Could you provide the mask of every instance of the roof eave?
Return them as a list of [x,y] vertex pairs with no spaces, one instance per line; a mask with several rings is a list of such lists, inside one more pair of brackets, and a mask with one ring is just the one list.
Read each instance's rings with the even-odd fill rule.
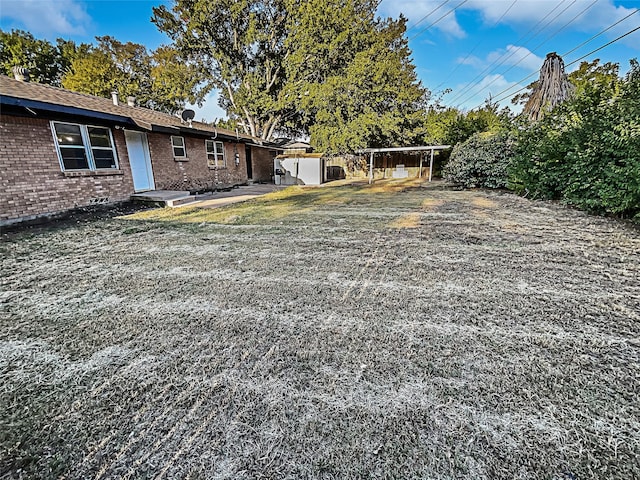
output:
[[12,97],[4,95],[0,95],[0,104],[21,107],[48,112],[59,113],[69,115],[94,118],[109,121],[120,124],[133,125],[137,124],[129,117],[100,112],[68,106],[55,104],[34,100]]

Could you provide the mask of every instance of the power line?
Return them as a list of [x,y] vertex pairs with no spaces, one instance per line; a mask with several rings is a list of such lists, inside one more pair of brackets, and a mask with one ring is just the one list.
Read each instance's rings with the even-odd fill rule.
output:
[[640,11],[638,8],[632,12],[608,27],[604,30],[593,36],[586,41],[569,51],[562,55],[565,56],[569,54],[572,53],[588,43],[589,43],[594,39],[616,26],[628,18]]
[[[467,94],[472,89],[479,84],[478,80],[482,78],[485,73],[491,70],[494,66],[498,67],[504,63],[511,55],[505,58],[497,65],[501,58],[495,60],[468,83],[467,87],[464,87],[461,92],[459,92],[451,102],[452,104]],[[533,31],[549,17],[556,9],[560,7],[561,3],[559,3],[530,29],[515,42],[516,44],[522,41],[529,36],[529,34]]]
[[407,30],[413,29],[414,28],[418,25],[424,21],[436,11],[449,2],[451,0],[446,0],[443,2],[424,16],[414,24],[408,27]]
[[[481,72],[472,79],[456,96],[450,103],[454,103],[467,95],[471,91],[480,85],[482,79],[485,74],[486,73],[490,74],[494,72],[509,59],[514,56],[517,50],[513,50],[509,55],[506,54],[497,59]],[[529,33],[537,29],[538,25],[545,21],[553,12],[559,8],[562,3],[558,3],[553,10],[548,13],[526,33],[514,43],[518,43],[529,35]],[[557,18],[577,1],[573,0],[573,2],[561,12],[546,23],[538,30],[541,31],[545,29],[549,24]],[[539,34],[535,33],[531,38],[531,40]],[[526,42],[521,42],[525,45],[526,45]]]
[[608,46],[629,35],[636,31],[640,30],[640,26],[637,27],[622,35],[600,47],[592,51],[573,61],[566,65],[567,67],[573,65],[583,59],[603,49]]
[[458,8],[469,1],[470,0],[464,0],[461,2],[452,9],[443,15],[426,27],[416,34],[409,38],[409,41],[414,39],[422,34],[430,28],[452,13]]
[[[640,25],[613,40],[590,52],[577,59],[566,65],[567,67],[573,65],[587,57],[603,49],[612,44],[633,33],[640,30]],[[522,91],[526,89],[527,85],[514,92],[501,98],[494,100],[497,103],[509,98]],[[472,110],[483,105],[481,104],[472,109]]]
[[[596,4],[598,0],[593,0],[593,2],[581,11],[570,20],[558,29],[545,39],[532,50],[535,50],[539,48],[546,43],[569,25],[575,20],[582,15]],[[529,51],[526,55],[522,57],[519,61],[512,65],[500,75],[504,76],[505,74],[510,71],[532,54],[532,51]],[[474,96],[480,92],[475,92],[470,96],[466,98],[458,104],[458,106],[467,101]],[[497,81],[498,77],[496,77],[487,84],[482,87],[486,88],[488,87]],[[566,9],[559,13],[560,16]]]
[[[450,79],[460,66],[462,64],[472,55],[482,42],[478,42],[471,51],[467,54],[463,60],[459,62],[456,66],[445,79],[438,85],[433,89],[436,90]],[[517,2],[519,0],[514,0],[511,4],[507,9],[501,16],[493,25],[491,28],[495,28],[500,22],[507,14]]]
[[[638,8],[614,23],[605,29],[594,35],[576,47],[561,55],[563,58],[582,47],[608,31],[640,11]],[[539,73],[540,72],[534,72],[516,82],[516,84],[520,84]],[[527,88],[526,86],[497,101],[501,101],[514,95]],[[507,88],[496,94],[496,97],[499,97],[515,87],[513,86]],[[585,57],[583,57],[566,66],[569,66]],[[606,45],[594,51],[594,52],[605,47]],[[626,34],[619,38],[622,38],[628,34]],[[593,53],[591,51],[587,56]]]

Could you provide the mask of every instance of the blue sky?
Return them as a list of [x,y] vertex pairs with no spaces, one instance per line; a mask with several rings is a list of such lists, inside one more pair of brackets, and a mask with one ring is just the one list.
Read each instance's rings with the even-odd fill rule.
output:
[[[378,10],[380,15],[396,17],[402,13],[408,20],[408,38],[417,72],[424,85],[436,95],[448,88],[452,92],[443,96],[443,103],[465,109],[480,106],[489,95],[509,106],[509,96],[535,79],[546,54],[554,51],[563,56],[568,64],[639,26],[640,20],[640,0],[382,0]],[[0,26],[4,31],[16,28],[28,31],[38,38],[53,40],[57,37],[69,38],[79,42],[93,42],[95,36],[111,35],[119,40],[140,43],[151,49],[169,41],[150,21],[153,6],[170,2],[141,0],[3,0],[0,4]],[[620,63],[622,73],[627,70],[629,58],[640,58],[640,29],[594,54],[587,56],[585,60],[598,59]],[[213,93],[196,116],[210,121],[224,116]],[[616,22],[631,14],[629,18],[614,26]],[[576,64],[568,67],[568,71],[578,68]]]

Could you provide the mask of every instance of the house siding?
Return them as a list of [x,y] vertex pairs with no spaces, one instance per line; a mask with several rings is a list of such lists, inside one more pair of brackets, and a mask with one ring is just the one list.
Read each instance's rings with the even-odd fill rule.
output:
[[119,168],[117,171],[101,170],[96,172],[80,171],[62,172],[50,126],[49,120],[3,115],[0,120],[0,200],[0,225],[33,218],[40,216],[60,213],[74,208],[87,206],[99,203],[112,203],[126,200],[133,191],[133,185],[124,136],[121,130],[111,129],[115,145]]
[[185,141],[187,157],[183,160],[174,158],[170,135],[155,133],[148,133],[148,140],[156,189],[193,191],[212,190],[219,188],[224,188],[247,183],[247,178],[244,144],[237,144],[237,150],[240,155],[240,163],[236,166],[234,158],[234,142],[224,142],[226,162],[226,167],[215,169],[208,166],[205,144],[205,138],[181,135]]

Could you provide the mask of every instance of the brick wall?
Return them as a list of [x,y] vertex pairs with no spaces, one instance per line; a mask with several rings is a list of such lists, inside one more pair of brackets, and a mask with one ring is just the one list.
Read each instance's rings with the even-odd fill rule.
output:
[[266,148],[256,147],[252,146],[251,150],[252,168],[253,180],[257,182],[266,182],[270,183],[273,182],[274,166],[274,161],[275,153]]
[[59,161],[49,121],[44,119],[25,118],[3,115],[0,120],[0,224],[6,224],[37,217],[46,214],[56,214],[71,209],[99,203],[110,203],[126,200],[133,191],[133,185],[124,136],[121,130],[111,129],[117,152],[119,170],[87,171],[62,172]]
[[239,155],[239,165],[235,165],[235,142],[224,142],[226,163],[226,167],[210,168],[208,165],[204,138],[182,135],[185,141],[187,158],[183,160],[174,158],[170,135],[157,133],[148,133],[148,140],[156,189],[202,191],[200,190],[213,190],[217,188],[226,188],[234,185],[245,184],[248,180],[247,176],[244,144],[239,143],[236,148]]

